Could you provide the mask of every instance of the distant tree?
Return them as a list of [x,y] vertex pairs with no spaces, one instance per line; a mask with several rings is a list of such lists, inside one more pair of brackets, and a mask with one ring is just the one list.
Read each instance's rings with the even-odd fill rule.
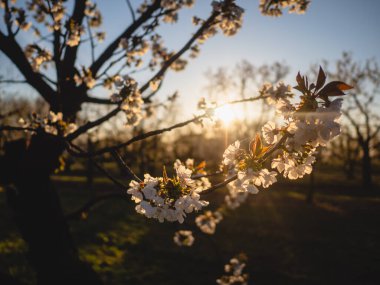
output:
[[[338,60],[330,67],[327,61],[325,61],[326,70],[326,74],[332,78],[350,83],[354,88],[344,105],[343,114],[346,119],[347,125],[346,139],[352,140],[346,143],[346,150],[351,149],[348,147],[356,142],[360,150],[360,154],[362,170],[361,171],[363,189],[368,190],[372,189],[373,183],[372,174],[373,176],[372,157],[374,153],[375,142],[380,134],[380,116],[378,112],[380,105],[380,72],[379,63],[374,59],[369,59],[362,63],[355,60],[350,53],[343,53],[342,58]],[[350,152],[350,156],[355,155],[355,152]]]
[[360,147],[357,140],[353,137],[351,133],[347,128],[343,128],[343,130],[340,136],[330,144],[328,157],[330,161],[332,161],[341,165],[343,171],[346,176],[346,178],[350,180],[354,179],[356,175],[356,171],[357,167],[360,162]]

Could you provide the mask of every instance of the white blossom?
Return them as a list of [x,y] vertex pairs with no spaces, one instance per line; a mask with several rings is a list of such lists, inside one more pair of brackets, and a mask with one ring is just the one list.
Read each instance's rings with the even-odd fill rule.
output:
[[207,234],[214,234],[216,229],[216,225],[223,219],[223,217],[221,213],[217,211],[213,212],[209,211],[206,211],[205,213],[196,217],[195,221],[196,225],[200,228],[201,231]]
[[274,122],[270,121],[269,120],[262,128],[262,133],[265,140],[268,144],[275,144],[278,140],[278,134],[277,136],[278,131],[277,130]]
[[174,242],[179,246],[183,246],[190,247],[192,246],[194,242],[194,238],[192,234],[192,231],[184,230],[180,230],[176,232],[173,238]]
[[224,266],[225,275],[224,275],[220,278],[216,280],[216,283],[222,285],[236,285],[238,284],[243,285],[247,285],[248,283],[248,274],[244,274],[243,271],[246,265],[245,262],[243,262],[242,258],[236,257],[235,257],[231,259],[229,263]]
[[227,166],[234,165],[237,159],[240,152],[240,143],[239,141],[235,141],[234,143],[229,146],[228,147],[225,151],[223,155],[223,164]]
[[148,174],[145,174],[143,182],[132,181],[129,186],[131,187],[126,192],[131,195],[131,199],[137,203],[136,210],[139,213],[144,215],[149,218],[153,218],[163,222],[166,220],[170,222],[178,221],[179,223],[183,223],[187,213],[198,211],[207,206],[208,202],[200,199],[200,192],[204,189],[197,187],[195,182],[191,178],[191,170],[182,165],[180,165],[176,170],[175,178],[171,179],[167,178],[157,178],[153,177]]

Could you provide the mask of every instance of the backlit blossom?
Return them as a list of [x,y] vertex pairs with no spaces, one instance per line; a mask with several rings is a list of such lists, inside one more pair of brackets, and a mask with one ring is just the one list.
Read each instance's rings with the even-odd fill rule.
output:
[[223,217],[221,213],[217,211],[215,212],[207,211],[203,214],[198,216],[195,220],[196,225],[200,228],[201,231],[207,234],[214,234],[216,229],[216,225],[223,219]]
[[168,178],[166,175],[166,171],[164,171],[164,177],[155,178],[146,173],[143,182],[131,181],[127,193],[132,196],[131,199],[137,204],[136,209],[137,212],[144,215],[149,218],[153,218],[158,220],[161,222],[167,221],[172,222],[176,221],[183,223],[186,214],[199,210],[208,205],[208,202],[200,199],[200,193],[202,189],[198,188],[195,182],[191,178],[192,171],[181,164],[176,170],[176,175],[172,178]]
[[192,246],[194,242],[194,238],[191,231],[184,230],[180,230],[176,232],[173,238],[174,242],[179,246],[191,247]]
[[262,128],[262,133],[265,140],[268,144],[273,144],[277,142],[278,141],[278,137],[277,135],[278,131],[277,130],[274,122],[269,121],[269,122],[265,124]]

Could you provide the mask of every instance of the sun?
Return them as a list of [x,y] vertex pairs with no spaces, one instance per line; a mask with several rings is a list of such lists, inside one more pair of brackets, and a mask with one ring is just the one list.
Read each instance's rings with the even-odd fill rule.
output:
[[222,121],[224,125],[229,125],[240,118],[241,114],[241,112],[239,116],[239,110],[233,106],[226,105],[215,109],[215,111],[214,116],[218,119]]

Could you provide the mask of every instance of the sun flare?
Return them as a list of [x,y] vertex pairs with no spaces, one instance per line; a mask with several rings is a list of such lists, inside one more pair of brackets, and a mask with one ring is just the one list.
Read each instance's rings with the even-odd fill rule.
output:
[[239,110],[238,110],[232,106],[226,105],[221,107],[220,107],[215,110],[215,117],[223,122],[224,125],[229,125],[240,118],[241,114],[239,116]]

